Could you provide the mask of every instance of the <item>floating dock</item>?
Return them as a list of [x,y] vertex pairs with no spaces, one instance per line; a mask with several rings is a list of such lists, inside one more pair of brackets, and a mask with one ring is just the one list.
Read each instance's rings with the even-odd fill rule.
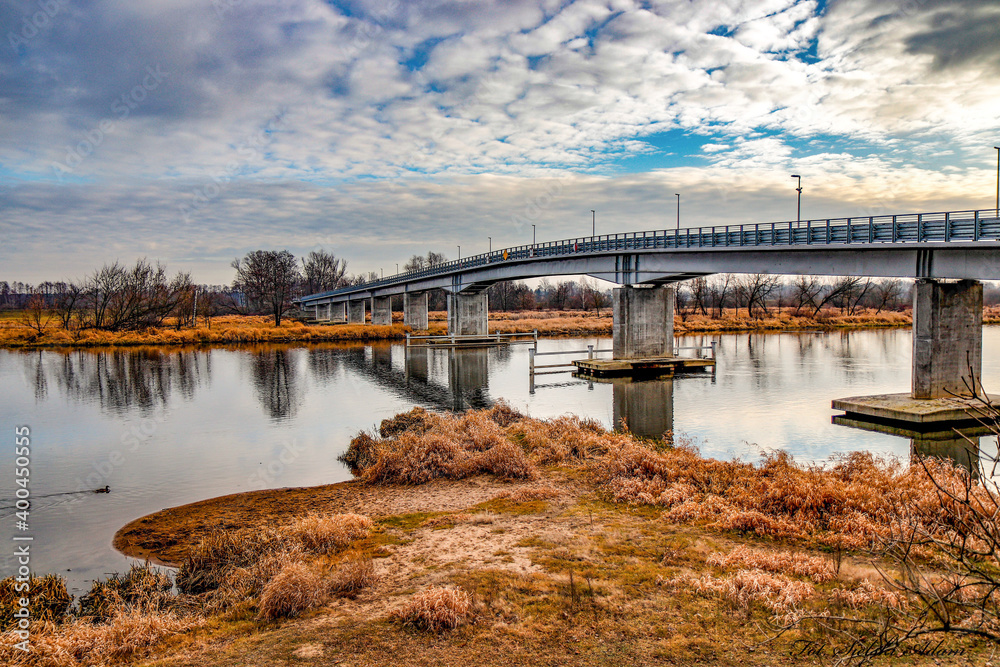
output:
[[[951,397],[931,399],[915,399],[908,393],[900,393],[836,399],[832,401],[832,409],[844,411],[849,419],[863,418],[919,425],[937,425],[946,428],[950,425],[976,421],[977,416],[984,416],[981,411],[984,406],[982,400],[969,397]],[[1000,395],[992,395],[986,398],[995,404],[1000,403]]]
[[472,335],[452,335],[416,336],[406,333],[406,347],[480,348],[485,347],[507,346],[513,344],[531,344],[537,346],[538,334],[536,329],[530,332],[517,332],[494,334]]
[[644,377],[673,375],[682,372],[698,369],[714,367],[716,363],[714,359],[706,358],[685,358],[672,356],[668,357],[629,359],[593,359],[575,360],[571,362],[577,369],[577,374],[596,378],[607,377],[640,376]]

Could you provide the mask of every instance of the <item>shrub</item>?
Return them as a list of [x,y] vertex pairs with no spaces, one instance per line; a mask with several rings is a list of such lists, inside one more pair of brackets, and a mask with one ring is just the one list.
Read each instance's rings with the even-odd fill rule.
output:
[[415,407],[408,412],[398,414],[393,417],[382,420],[378,430],[381,437],[386,438],[393,437],[407,431],[413,431],[417,433],[421,433],[426,432],[428,425],[428,414],[426,410],[420,407]]
[[410,625],[418,629],[437,633],[456,628],[469,622],[473,617],[471,596],[463,590],[439,587],[434,587],[416,594],[406,606],[394,613],[394,617],[405,625]]
[[346,452],[340,455],[338,459],[347,465],[352,472],[357,472],[368,468],[376,462],[379,456],[380,442],[365,432],[361,432],[352,439]]
[[268,555],[281,551],[290,549],[287,537],[274,530],[257,528],[247,528],[234,531],[216,530],[206,535],[188,554],[178,571],[176,581],[178,587],[183,593],[197,594],[218,588],[229,572],[235,569],[250,567]]

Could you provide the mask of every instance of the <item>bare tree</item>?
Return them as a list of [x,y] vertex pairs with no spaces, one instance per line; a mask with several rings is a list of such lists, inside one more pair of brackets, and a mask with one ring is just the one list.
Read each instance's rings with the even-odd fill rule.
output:
[[716,277],[711,284],[709,290],[711,301],[714,306],[717,317],[721,318],[725,308],[732,299],[733,294],[735,287],[736,280],[734,274],[726,273]]
[[35,331],[37,335],[41,335],[47,327],[53,317],[51,309],[47,303],[44,295],[40,292],[36,292],[30,296],[21,315],[20,320],[23,325]]
[[292,306],[292,300],[298,290],[301,279],[295,257],[288,250],[276,251],[257,250],[249,253],[241,260],[236,258],[231,265],[237,272],[233,285],[234,289],[243,293],[248,307],[253,311],[267,313],[273,317],[275,326],[279,326],[283,316]]
[[892,310],[898,307],[902,289],[902,282],[898,279],[887,278],[877,281],[873,287],[871,299],[873,304],[876,308],[876,314],[884,310]]
[[736,291],[739,299],[747,309],[748,317],[753,317],[754,309],[760,309],[764,315],[768,314],[767,300],[780,285],[780,277],[767,274],[746,274],[736,280]]
[[337,289],[346,283],[346,276],[347,264],[345,260],[336,258],[333,253],[321,249],[317,251],[311,251],[302,261],[303,265],[304,291],[309,294],[313,294]]

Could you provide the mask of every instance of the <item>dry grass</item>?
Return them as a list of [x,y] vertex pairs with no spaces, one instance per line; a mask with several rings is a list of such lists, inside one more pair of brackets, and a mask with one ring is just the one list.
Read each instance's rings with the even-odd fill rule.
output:
[[196,617],[182,617],[170,612],[149,612],[130,610],[115,615],[105,623],[95,624],[87,620],[76,620],[63,624],[45,623],[34,626],[31,635],[31,650],[26,653],[13,647],[17,640],[11,633],[0,634],[0,663],[13,666],[50,667],[77,667],[83,665],[119,665],[148,655],[153,647],[164,638],[181,633],[203,624],[204,620]]
[[418,629],[436,633],[455,629],[471,621],[473,617],[473,606],[471,596],[460,588],[433,587],[414,595],[408,604],[393,614],[393,618],[404,624]]
[[281,531],[286,535],[300,541],[306,550],[315,553],[327,553],[343,550],[354,541],[366,537],[373,526],[373,522],[367,517],[356,514],[337,514],[327,515],[311,513],[287,526]]
[[[112,332],[85,330],[76,335],[52,325],[40,334],[21,324],[19,313],[8,313],[0,319],[0,347],[15,348],[226,344],[392,340],[402,339],[410,328],[401,324],[398,312],[391,326],[366,324],[308,325],[288,318],[277,328],[268,317],[230,315],[213,318],[211,328],[203,324],[195,328],[177,330],[170,326],[134,332]],[[772,309],[767,316],[750,318],[744,310],[726,309],[721,318],[697,314],[678,314],[675,318],[675,330],[678,334],[872,327],[902,327],[911,325],[910,310],[877,313],[869,311],[853,315],[844,315],[835,310],[825,310],[815,317],[795,313],[793,309]],[[526,332],[535,329],[543,336],[611,335],[613,324],[609,308],[598,316],[592,312],[563,311],[491,312],[489,327],[492,333]],[[446,334],[446,312],[430,312],[430,334]],[[1000,306],[984,308],[984,324],[1000,324]]]
[[147,564],[134,564],[126,574],[114,574],[106,580],[94,582],[89,592],[79,599],[79,614],[83,617],[88,617],[95,621],[106,621],[118,614],[128,611],[156,611],[166,607],[170,600],[170,592],[173,585],[168,574],[153,569]]
[[372,558],[352,557],[342,561],[335,566],[326,585],[326,590],[330,595],[353,598],[363,590],[372,586],[377,582],[377,576]]
[[822,583],[834,579],[837,575],[834,563],[829,559],[791,551],[771,551],[751,548],[744,545],[739,545],[726,554],[712,554],[706,563],[726,569],[731,569],[736,566],[774,573],[789,573],[810,578],[813,582]]
[[793,580],[786,576],[755,569],[738,571],[724,578],[717,578],[707,574],[701,577],[686,576],[674,581],[674,586],[689,586],[700,593],[717,595],[731,602],[744,611],[749,611],[753,603],[759,603],[778,616],[785,616],[798,610],[803,601],[815,596],[816,590],[812,584]]
[[318,606],[326,600],[328,592],[325,582],[315,568],[301,562],[294,562],[283,567],[263,589],[260,599],[258,618],[267,621],[294,616],[305,610]]
[[[14,613],[20,608],[19,601],[22,597],[27,597],[29,601],[28,610],[33,621],[59,621],[65,616],[69,609],[72,598],[67,590],[65,580],[58,575],[51,574],[43,576],[30,575],[27,582],[17,582],[13,576],[0,581],[0,630],[5,630],[18,625]],[[28,583],[28,591],[18,590],[24,583]]]

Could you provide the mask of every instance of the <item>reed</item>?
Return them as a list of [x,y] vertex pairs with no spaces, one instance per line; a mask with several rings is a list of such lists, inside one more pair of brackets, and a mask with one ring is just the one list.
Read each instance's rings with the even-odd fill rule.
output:
[[267,622],[296,615],[303,611],[320,605],[326,600],[327,590],[323,580],[315,568],[300,562],[293,562],[282,568],[264,588],[261,594],[258,618]]
[[[65,580],[57,575],[50,574],[43,576],[29,575],[26,582],[18,582],[13,576],[0,581],[0,630],[6,630],[16,626],[18,621],[14,614],[20,607],[20,600],[25,597],[29,600],[28,609],[33,622],[47,621],[52,622],[59,622],[68,614],[72,598],[67,590]],[[27,583],[27,590],[23,587]]]

